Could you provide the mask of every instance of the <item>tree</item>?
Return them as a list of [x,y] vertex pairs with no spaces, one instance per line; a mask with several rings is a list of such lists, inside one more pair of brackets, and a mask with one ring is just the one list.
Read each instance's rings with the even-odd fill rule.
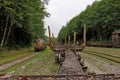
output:
[[45,10],[45,5],[48,3],[47,0],[44,2],[43,2],[40,0],[0,0],[0,30],[1,30],[0,33],[1,46],[7,45],[5,46],[11,46],[11,45],[15,47],[15,46],[19,45],[20,46],[26,46],[30,45],[34,38],[40,37],[44,37],[45,35],[44,22],[43,20],[45,16],[48,16],[48,14]]
[[95,1],[92,5],[88,5],[86,9],[78,15],[71,19],[67,24],[67,25],[63,26],[66,28],[61,29],[58,37],[59,40],[59,38],[62,39],[69,35],[67,34],[65,37],[61,34],[65,34],[65,30],[72,36],[74,31],[78,32],[77,33],[77,37],[78,36],[77,40],[82,40],[81,37],[82,39],[83,31],[83,25],[86,24],[87,30],[87,39],[88,41],[92,40],[101,41],[101,42],[105,41],[109,41],[111,34],[114,30],[120,29],[120,12],[119,14],[120,6],[120,0],[101,0],[99,1]]

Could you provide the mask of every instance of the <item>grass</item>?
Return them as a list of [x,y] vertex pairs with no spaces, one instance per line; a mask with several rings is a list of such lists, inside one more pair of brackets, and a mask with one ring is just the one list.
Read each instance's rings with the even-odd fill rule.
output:
[[[101,59],[99,58],[88,54],[82,53],[82,56],[85,60],[86,61],[90,64],[92,65],[90,66],[88,66],[88,72],[92,72],[99,73],[102,73],[100,72],[99,71],[105,72],[107,72],[107,69],[103,68],[105,67],[100,64],[99,65],[99,61],[97,59]],[[98,71],[98,72],[96,72],[97,70],[95,70],[96,67],[98,69]],[[94,58],[93,59],[93,57],[94,57]],[[96,58],[96,59],[95,59],[95,58]]]
[[112,55],[119,56],[120,56],[120,48],[109,48],[97,47],[86,47],[85,51],[86,50],[93,51],[103,53]]
[[84,50],[83,52],[89,54],[96,56],[98,56],[102,58],[105,58],[114,62],[115,60],[115,62],[120,63],[120,58],[118,57],[111,56],[105,55],[101,53],[93,52]]
[[34,50],[32,49],[34,48],[24,48],[26,49],[16,50],[8,50],[10,51],[2,50],[0,52],[0,64],[1,64],[14,60],[28,55],[32,54]]
[[[115,55],[115,51],[117,55],[120,55],[119,51],[120,51],[120,49],[116,48],[118,49],[114,48],[108,48],[94,47],[87,47],[81,54],[83,58],[84,58],[87,63],[89,63],[88,66],[88,70],[89,72],[104,73],[108,73],[113,74],[114,73],[118,73],[120,68],[120,64],[118,63],[116,63],[114,62],[100,57],[85,53],[85,51],[89,50],[87,51],[93,51],[107,54],[114,55]],[[88,53],[92,53],[92,54],[94,53],[90,52]],[[118,52],[119,54],[117,54]]]
[[19,75],[43,75],[50,74],[48,75],[53,74],[55,74],[58,66],[59,65],[55,63],[54,59],[54,55],[52,51],[48,48],[43,52],[39,52],[38,55],[28,60],[23,62],[24,63],[20,63],[20,64],[13,67],[7,69],[1,72],[2,74],[6,74]]

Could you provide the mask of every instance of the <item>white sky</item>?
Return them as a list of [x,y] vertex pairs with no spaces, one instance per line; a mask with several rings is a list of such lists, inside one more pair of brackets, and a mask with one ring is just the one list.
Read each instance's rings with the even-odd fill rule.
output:
[[47,10],[50,14],[51,16],[47,18],[43,21],[45,21],[45,27],[47,30],[46,29],[46,34],[48,37],[48,28],[47,28],[48,26],[49,25],[51,29],[51,33],[54,33],[55,37],[57,37],[59,32],[63,25],[66,25],[67,22],[75,16],[79,14],[80,14],[81,11],[86,10],[84,9],[88,6],[86,5],[90,5],[96,0],[50,0],[48,7],[47,5]]

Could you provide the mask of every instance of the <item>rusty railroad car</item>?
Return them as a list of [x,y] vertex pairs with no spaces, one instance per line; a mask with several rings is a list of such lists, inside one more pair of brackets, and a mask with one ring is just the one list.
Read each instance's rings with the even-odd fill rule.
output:
[[36,52],[45,50],[47,46],[47,45],[44,39],[42,38],[37,38],[35,41],[34,51]]

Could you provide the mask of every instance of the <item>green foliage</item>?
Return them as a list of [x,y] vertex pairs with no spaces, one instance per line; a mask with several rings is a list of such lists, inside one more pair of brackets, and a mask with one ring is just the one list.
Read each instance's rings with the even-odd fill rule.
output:
[[71,35],[72,39],[73,37],[73,32],[76,31],[77,33],[77,39],[78,41],[82,40],[83,32],[83,28],[84,24],[86,24],[87,30],[87,38],[88,42],[90,40],[107,41],[110,40],[111,33],[116,30],[120,29],[120,11],[119,13],[120,9],[120,0],[102,0],[98,1],[95,1],[92,5],[88,5],[86,9],[78,15],[76,16],[67,23],[66,26],[63,27],[60,31],[58,37],[59,42],[61,40],[65,40],[63,39],[68,37],[68,35]]
[[[2,44],[2,39],[4,44],[3,45],[11,47],[11,46],[14,47],[21,46],[19,47],[23,46],[22,47],[31,45],[32,40],[38,37],[45,37],[44,21],[43,20],[45,16],[48,16],[48,14],[45,10],[45,5],[48,3],[47,0],[43,2],[41,1],[43,0],[0,0],[0,40]],[[6,33],[5,31],[6,29]],[[4,36],[4,40],[3,38]]]

